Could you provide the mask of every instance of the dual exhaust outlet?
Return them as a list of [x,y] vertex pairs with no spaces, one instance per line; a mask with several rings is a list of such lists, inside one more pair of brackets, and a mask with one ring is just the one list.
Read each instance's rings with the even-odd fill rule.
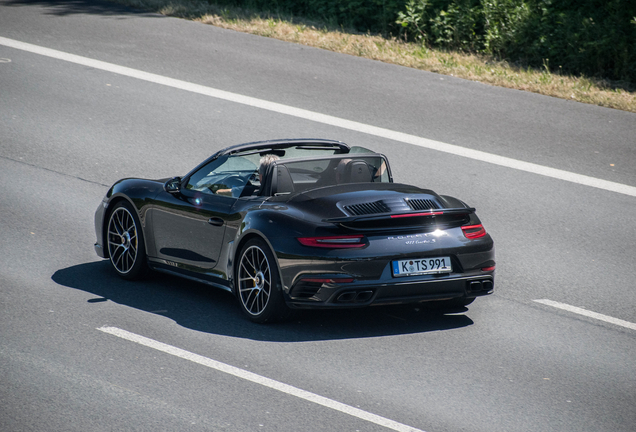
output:
[[373,295],[373,291],[369,290],[365,290],[363,291],[348,291],[341,294],[337,297],[337,302],[346,303],[364,303],[370,300]]
[[468,288],[468,291],[472,293],[481,292],[487,292],[492,291],[494,286],[493,281],[489,279],[484,280],[470,281]]

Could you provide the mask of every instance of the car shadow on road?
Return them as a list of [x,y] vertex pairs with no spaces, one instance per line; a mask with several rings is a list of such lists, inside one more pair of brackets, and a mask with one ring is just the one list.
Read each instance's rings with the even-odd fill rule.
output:
[[184,327],[203,332],[262,341],[291,342],[362,338],[438,331],[456,329],[472,325],[473,321],[463,313],[466,308],[447,314],[430,306],[412,305],[372,307],[359,309],[299,311],[292,319],[279,323],[263,325],[251,323],[243,315],[234,296],[229,292],[164,274],[152,272],[146,279],[138,281],[125,281],[118,277],[111,269],[108,261],[97,261],[57,270],[51,278],[57,284],[93,294],[97,297],[88,300],[92,307],[98,307],[108,301],[167,317]]

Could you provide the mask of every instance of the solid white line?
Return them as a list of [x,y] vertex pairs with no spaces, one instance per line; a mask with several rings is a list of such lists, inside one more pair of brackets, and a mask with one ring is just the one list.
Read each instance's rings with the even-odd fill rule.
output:
[[229,365],[211,359],[149,338],[114,327],[103,326],[98,330],[141,345],[211,368],[228,374],[284,393],[352,416],[399,432],[425,432],[409,426],[365,411],[327,398],[269,378]]
[[550,306],[588,317],[623,327],[634,330],[636,330],[636,324],[623,320],[591,311],[585,309],[554,301],[546,299],[536,299],[535,302]]
[[510,158],[429,139],[315,112],[212,88],[101,61],[6,38],[0,36],[0,44],[9,47],[85,66],[162,85],[245,105],[345,129],[375,136],[493,164],[574,183],[636,197],[636,187],[600,179]]

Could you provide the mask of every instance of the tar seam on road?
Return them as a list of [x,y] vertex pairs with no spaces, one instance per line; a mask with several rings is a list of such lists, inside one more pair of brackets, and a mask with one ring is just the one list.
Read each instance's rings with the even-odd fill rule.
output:
[[636,197],[636,187],[518,160],[481,151],[441,142],[387,129],[281,104],[225,91],[159,75],[35,45],[11,39],[0,37],[0,44],[9,47],[105,71],[216,98],[320,123],[396,141],[514,169],[622,194]]
[[3,156],[0,156],[0,159],[2,159],[20,164],[47,171],[52,173],[82,181],[101,186],[108,188],[110,185],[105,184],[97,182],[92,180],[88,180],[81,177],[50,169],[46,167],[41,166]]
[[101,331],[138,344],[199,364],[216,370],[281,392],[349,415],[399,432],[425,432],[412,427],[333,400],[263,376],[184,350],[149,338],[114,327],[105,326],[97,329]]
[[553,307],[574,313],[598,320],[634,330],[636,330],[636,324],[616,318],[591,311],[578,307],[546,299],[538,299],[533,301],[535,302]]

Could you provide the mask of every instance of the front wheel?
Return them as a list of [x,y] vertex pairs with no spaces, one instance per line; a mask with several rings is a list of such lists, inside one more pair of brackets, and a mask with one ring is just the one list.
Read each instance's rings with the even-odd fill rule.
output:
[[125,279],[134,279],[143,275],[147,268],[145,247],[143,235],[140,225],[139,219],[133,207],[127,202],[123,201],[116,204],[109,217],[108,223],[107,242],[108,252],[112,266],[118,275]]
[[258,323],[271,322],[285,318],[288,314],[289,310],[283,299],[282,290],[275,259],[273,254],[265,242],[255,238],[247,242],[241,250],[236,271],[237,296],[243,313],[252,321]]

